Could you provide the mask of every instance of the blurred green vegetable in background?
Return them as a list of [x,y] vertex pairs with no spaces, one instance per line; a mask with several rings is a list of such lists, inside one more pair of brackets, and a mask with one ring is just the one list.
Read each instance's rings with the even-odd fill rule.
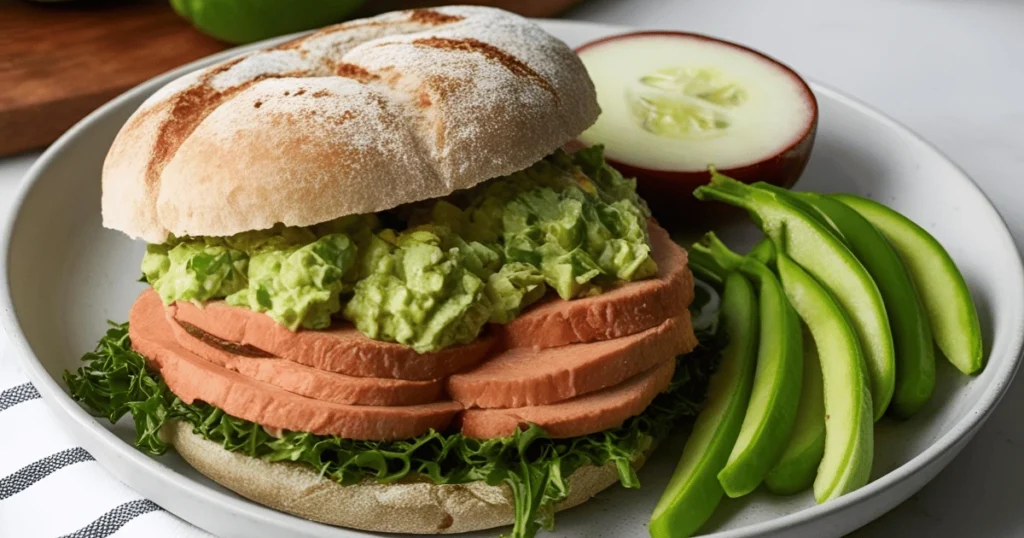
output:
[[192,23],[197,29],[218,39],[235,44],[247,43],[300,31],[316,28],[342,20],[363,4],[363,0],[170,0],[173,9],[181,16]]

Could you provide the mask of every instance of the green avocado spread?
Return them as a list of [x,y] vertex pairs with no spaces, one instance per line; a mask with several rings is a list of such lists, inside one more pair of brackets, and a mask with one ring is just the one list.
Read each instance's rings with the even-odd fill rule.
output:
[[487,322],[508,323],[524,308],[543,297],[549,288],[565,300],[596,293],[613,282],[643,279],[656,273],[646,228],[649,210],[637,195],[634,184],[605,163],[600,145],[570,155],[560,150],[524,170],[439,199],[418,202],[373,215],[351,216],[305,228],[283,226],[226,237],[172,237],[166,244],[149,244],[141,265],[144,276],[166,303],[183,300],[199,303],[218,299],[264,313],[290,329],[325,329],[337,315],[348,320],[370,338],[407,344],[422,353],[474,340]]

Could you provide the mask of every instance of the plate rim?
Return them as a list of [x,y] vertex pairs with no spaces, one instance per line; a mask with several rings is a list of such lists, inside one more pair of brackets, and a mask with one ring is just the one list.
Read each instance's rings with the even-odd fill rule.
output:
[[[15,191],[10,211],[0,228],[0,325],[8,336],[15,359],[51,409],[59,411],[63,420],[71,420],[79,429],[72,436],[89,434],[113,453],[153,477],[170,482],[194,496],[216,504],[219,509],[240,510],[255,520],[291,518],[290,524],[318,528],[327,526],[271,509],[243,498],[235,498],[177,473],[149,457],[108,430],[66,394],[60,383],[48,374],[26,339],[13,308],[8,277],[10,244],[25,201],[43,171],[63,153],[64,148],[83,131],[129,100],[143,93],[151,94],[165,84],[186,73],[245,52],[274,45],[308,33],[300,32],[226,50],[194,61],[142,82],[106,103],[75,124],[43,152],[21,179]],[[790,529],[848,510],[890,490],[934,464],[949,451],[965,445],[990,416],[1009,388],[1020,366],[1024,347],[1024,265],[1005,219],[978,184],[952,159],[933,144],[908,127],[850,94],[804,77],[815,94],[833,99],[912,141],[945,162],[964,184],[982,198],[1000,224],[998,241],[1015,253],[1015,262],[1006,268],[1018,293],[1016,331],[1010,337],[1009,356],[976,402],[953,427],[908,461],[858,490],[829,502],[802,509],[777,518],[707,535],[716,538],[737,538]],[[558,19],[533,19],[557,37],[582,29],[596,36],[641,30],[627,26]],[[991,348],[986,362],[991,362]]]

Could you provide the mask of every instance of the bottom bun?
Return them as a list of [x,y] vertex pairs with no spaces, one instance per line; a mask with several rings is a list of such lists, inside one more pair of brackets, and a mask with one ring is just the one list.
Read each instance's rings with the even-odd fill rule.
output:
[[[344,486],[320,475],[305,465],[287,462],[270,462],[225,450],[218,444],[193,433],[191,425],[175,420],[166,425],[164,432],[182,457],[204,475],[243,496],[259,503],[291,514],[322,523],[376,532],[431,534],[459,533],[510,525],[514,522],[514,505],[511,490],[507,485],[490,486],[480,481],[462,484],[437,484],[427,481],[380,484],[369,480],[359,484]],[[568,497],[556,506],[557,511],[577,506],[618,481],[618,474],[613,463],[600,467],[590,465],[579,468],[568,478]],[[643,460],[634,464],[638,469]]]

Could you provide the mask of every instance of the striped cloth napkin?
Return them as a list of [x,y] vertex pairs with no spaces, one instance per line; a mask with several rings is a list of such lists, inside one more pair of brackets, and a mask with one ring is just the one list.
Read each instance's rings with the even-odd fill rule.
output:
[[66,433],[62,431],[37,391],[15,365],[6,337],[0,329],[0,538],[104,538],[108,537],[185,538],[211,538],[209,534],[167,512],[113,477]]

